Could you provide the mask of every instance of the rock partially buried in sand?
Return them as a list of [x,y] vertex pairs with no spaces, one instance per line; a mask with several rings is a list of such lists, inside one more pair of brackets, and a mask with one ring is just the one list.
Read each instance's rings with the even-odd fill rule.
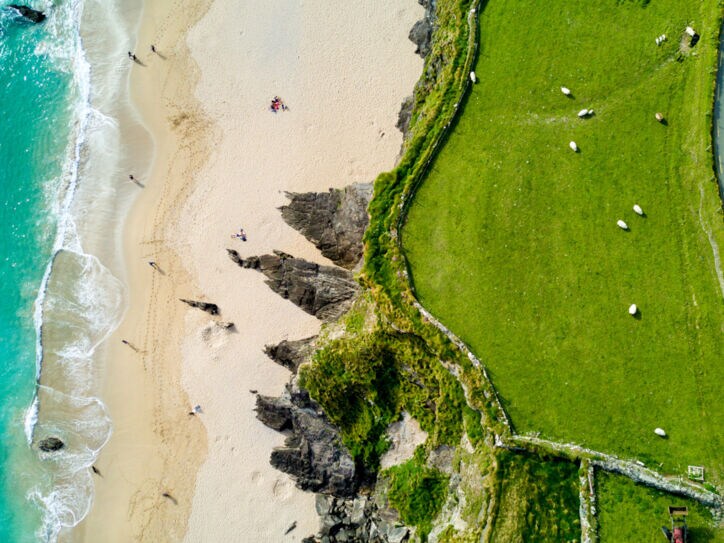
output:
[[219,308],[216,304],[185,299],[178,299],[192,307],[200,309],[212,315],[219,315]]
[[55,452],[62,449],[65,445],[63,441],[56,437],[50,437],[42,439],[38,444],[38,448],[42,451],[47,452]]
[[236,326],[233,322],[223,321],[215,321],[215,325],[219,327],[220,328],[228,330],[232,329]]
[[46,19],[46,15],[42,12],[22,5],[11,4],[12,5],[7,6],[17,11],[23,18],[29,21],[37,24],[42,22]]

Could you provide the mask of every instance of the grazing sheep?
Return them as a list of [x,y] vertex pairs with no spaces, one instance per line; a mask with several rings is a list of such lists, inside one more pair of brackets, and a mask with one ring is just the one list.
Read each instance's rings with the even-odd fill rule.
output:
[[471,71],[469,75],[470,79],[472,83],[476,83],[476,75],[474,71]]
[[578,147],[576,143],[577,142],[572,141],[569,143],[569,147],[575,152],[578,152]]
[[628,310],[629,314],[633,316],[634,316],[638,313],[638,309],[636,304],[631,304]]
[[638,214],[639,216],[643,216],[644,214],[642,208],[637,204],[636,203],[633,207],[634,212]]
[[659,436],[662,437],[666,437],[667,434],[666,433],[662,428],[655,428],[654,433]]
[[582,109],[582,110],[577,113],[579,114],[577,114],[579,118],[584,118],[590,116],[594,113],[594,109]]
[[571,94],[571,90],[564,86],[563,85],[560,89],[563,94],[567,96],[570,96]]
[[627,224],[622,220],[617,220],[617,223],[616,223],[618,227],[624,230],[628,230],[629,228]]
[[685,30],[686,34],[693,38],[694,37],[698,34],[696,32],[692,27],[688,26],[687,26]]
[[655,115],[656,120],[661,123],[663,123],[665,119],[664,118],[663,114],[659,112],[658,111]]

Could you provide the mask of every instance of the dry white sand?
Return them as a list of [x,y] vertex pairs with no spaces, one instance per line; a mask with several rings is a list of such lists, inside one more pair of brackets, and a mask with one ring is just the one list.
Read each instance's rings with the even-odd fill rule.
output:
[[[202,419],[208,431],[209,453],[198,475],[187,537],[188,541],[219,541],[253,533],[255,541],[298,541],[318,529],[313,495],[297,490],[290,478],[269,466],[271,448],[283,444],[283,436],[264,427],[255,419],[252,389],[264,394],[279,394],[290,375],[263,355],[263,345],[310,336],[319,330],[319,322],[265,287],[261,273],[237,267],[226,255],[226,247],[236,248],[243,256],[258,255],[277,249],[318,262],[324,261],[313,246],[283,222],[277,207],[287,202],[283,192],[323,191],[355,182],[368,182],[393,165],[403,140],[395,125],[401,102],[411,91],[423,66],[406,34],[422,14],[422,8],[413,0],[346,1],[342,10],[325,0],[277,1],[239,4],[232,13],[219,1],[190,33],[187,43],[202,72],[196,95],[221,133],[176,226],[178,253],[190,255],[191,274],[197,278],[198,294],[220,305],[223,319],[235,322],[239,332],[230,334],[208,325],[208,317],[188,313],[182,380],[192,403],[203,405]],[[282,97],[290,111],[273,114],[267,108],[274,95]],[[249,241],[232,240],[230,235],[243,226]],[[298,527],[285,538],[284,531],[295,521]]]
[[[341,7],[324,0],[212,1],[146,2],[138,49],[146,66],[133,67],[132,90],[156,145],[154,166],[130,219],[126,235],[131,300],[127,317],[112,342],[127,337],[140,349],[138,354],[116,347],[109,362],[106,399],[116,431],[98,461],[105,477],[98,480],[95,508],[76,534],[83,541],[299,541],[318,529],[313,495],[299,491],[290,478],[269,466],[269,455],[284,439],[255,420],[253,389],[263,394],[279,395],[290,375],[263,354],[264,345],[316,334],[321,323],[264,286],[262,274],[237,267],[226,255],[227,246],[248,257],[277,249],[318,262],[324,261],[313,246],[283,222],[277,207],[286,202],[283,192],[323,191],[355,182],[367,182],[394,166],[402,140],[395,124],[402,99],[411,93],[423,65],[406,35],[423,10],[416,0],[347,0]],[[219,329],[209,315],[180,304],[178,297],[208,300],[221,306],[222,320],[235,322],[236,332]],[[267,109],[274,94],[283,97],[290,111],[274,114]],[[242,226],[247,231],[247,243],[229,237]],[[150,271],[146,260],[158,260],[165,274]],[[148,54],[149,43],[155,43],[164,58]],[[192,418],[186,414],[197,403],[203,412]],[[285,537],[284,531],[295,521],[298,527]],[[169,490],[176,504],[161,495]]]

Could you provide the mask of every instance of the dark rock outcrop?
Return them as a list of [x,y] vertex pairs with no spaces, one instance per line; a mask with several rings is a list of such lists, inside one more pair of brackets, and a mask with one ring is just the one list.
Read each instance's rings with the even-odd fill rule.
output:
[[268,427],[277,431],[292,430],[292,406],[291,402],[285,401],[281,398],[258,395],[256,402],[256,408],[257,418]]
[[296,374],[300,365],[310,359],[315,350],[313,343],[317,336],[313,336],[308,338],[293,341],[285,340],[276,345],[267,345],[264,352],[274,361]]
[[291,203],[280,208],[284,220],[307,238],[328,258],[341,267],[352,269],[360,261],[363,251],[362,237],[368,224],[367,208],[372,196],[372,184],[353,184],[341,190],[331,189],[325,193],[286,193]]
[[[396,126],[402,133],[406,141],[409,135],[409,127],[416,95],[420,93],[421,89],[429,86],[431,81],[435,81],[440,70],[444,64],[444,59],[439,54],[432,58],[428,59],[423,76],[415,88],[414,95],[408,97],[402,102]],[[436,23],[435,0],[417,0],[425,9],[425,16],[414,25],[409,34],[409,39],[417,45],[416,52],[425,59],[432,52],[432,36],[434,32]]]
[[38,447],[41,451],[48,452],[55,452],[64,448],[65,444],[62,440],[56,437],[48,437],[43,439],[38,442]]
[[204,302],[185,299],[181,299],[179,300],[187,304],[192,307],[200,309],[212,315],[219,315],[219,308],[216,304]]
[[387,519],[384,511],[380,511],[374,501],[365,496],[358,496],[352,499],[343,499],[330,496],[316,495],[316,509],[321,521],[321,527],[317,535],[303,539],[304,543],[324,543],[353,542],[380,543],[402,543],[410,540],[410,530],[391,519]]
[[272,255],[255,256],[243,259],[235,251],[227,249],[230,258],[242,267],[256,269],[262,272],[267,278],[266,284],[283,297],[291,301],[307,312],[326,322],[334,321],[346,312],[360,289],[350,272],[333,266],[323,266],[277,251]]
[[37,24],[42,22],[46,19],[46,15],[42,12],[23,5],[10,4],[8,7],[13,9],[17,11],[23,18],[27,20]]
[[414,97],[409,95],[402,103],[400,111],[398,115],[398,120],[396,124],[396,128],[400,130],[405,138],[408,134],[412,111],[414,103]]
[[277,469],[293,476],[298,487],[303,490],[348,497],[354,495],[358,485],[354,461],[342,443],[337,429],[329,422],[319,406],[311,400],[307,392],[290,386],[280,398],[257,396],[257,418],[273,429],[289,431],[284,447],[274,448],[271,457],[271,464]]
[[432,33],[433,29],[431,21],[426,17],[425,17],[414,24],[408,36],[411,41],[417,45],[415,52],[424,58],[430,53]]
[[425,14],[423,18],[415,23],[410,31],[408,37],[417,47],[415,52],[424,58],[431,52],[432,36],[434,30],[435,12],[434,0],[418,0],[419,4],[425,7]]

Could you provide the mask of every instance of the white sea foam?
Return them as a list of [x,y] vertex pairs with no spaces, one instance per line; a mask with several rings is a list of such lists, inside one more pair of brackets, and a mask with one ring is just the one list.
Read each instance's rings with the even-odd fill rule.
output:
[[34,318],[36,333],[36,368],[39,385],[34,400],[25,417],[25,429],[29,444],[52,435],[62,438],[66,446],[53,454],[39,453],[45,475],[27,496],[44,510],[44,525],[37,535],[41,541],[55,542],[64,529],[74,526],[84,518],[92,504],[93,486],[90,468],[111,434],[111,421],[101,400],[96,397],[98,349],[120,322],[124,308],[125,288],[96,254],[100,247],[106,250],[105,261],[119,261],[116,231],[125,211],[118,202],[116,185],[112,178],[118,178],[120,133],[118,123],[114,117],[94,107],[91,80],[100,90],[108,105],[125,92],[127,62],[102,66],[93,75],[79,31],[85,5],[89,3],[101,13],[99,25],[106,24],[107,32],[116,37],[115,49],[107,56],[123,60],[130,34],[117,15],[115,1],[72,0],[55,5],[47,1],[49,39],[36,48],[36,53],[50,56],[57,68],[73,75],[76,105],[72,119],[72,136],[62,177],[47,184],[47,203],[57,222],[51,260],[46,268],[35,303]]

